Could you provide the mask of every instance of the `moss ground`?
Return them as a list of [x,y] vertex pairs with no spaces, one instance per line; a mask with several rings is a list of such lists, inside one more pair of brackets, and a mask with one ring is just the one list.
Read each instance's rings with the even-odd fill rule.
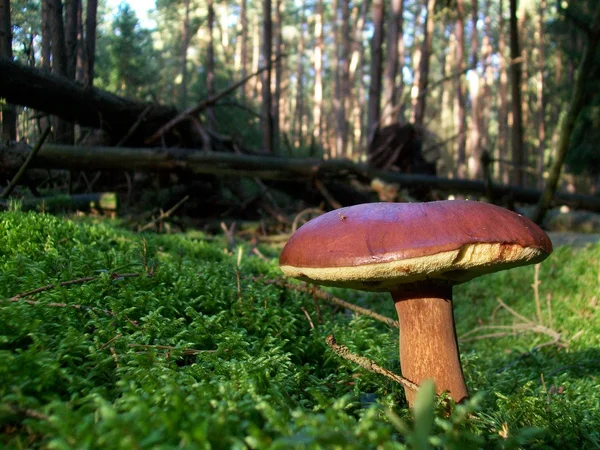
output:
[[[546,334],[530,332],[461,342],[463,366],[473,399],[446,412],[446,401],[434,399],[430,385],[423,386],[413,411],[407,409],[402,388],[390,380],[365,371],[334,355],[324,340],[332,332],[340,343],[394,371],[399,371],[397,332],[369,317],[352,315],[321,302],[322,324],[318,320],[312,296],[256,281],[256,277],[278,278],[277,249],[260,248],[269,260],[259,259],[242,243],[240,265],[236,249],[231,256],[224,252],[225,242],[194,236],[139,236],[107,223],[79,223],[42,214],[8,212],[0,215],[0,448],[94,449],[173,448],[509,448],[600,448],[600,244],[575,249],[560,247],[539,269],[542,323],[559,333],[566,348],[553,345],[537,348],[552,338]],[[517,318],[499,305],[498,298],[531,321],[537,317],[533,291],[534,267],[525,267],[481,278],[455,288],[455,311],[459,337],[480,325],[513,325]],[[338,296],[393,317],[393,305],[385,295],[370,295],[360,292],[332,290]],[[86,277],[96,279],[57,287],[11,302],[10,297],[42,286]],[[316,328],[312,329],[301,307],[305,308]]]

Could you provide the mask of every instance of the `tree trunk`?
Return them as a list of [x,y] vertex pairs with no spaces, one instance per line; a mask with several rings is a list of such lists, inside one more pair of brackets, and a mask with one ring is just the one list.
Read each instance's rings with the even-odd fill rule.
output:
[[382,71],[382,48],[384,32],[383,28],[385,12],[385,4],[384,0],[373,0],[371,9],[374,29],[371,46],[372,51],[371,56],[371,82],[369,90],[368,113],[367,129],[368,135],[368,140],[370,141],[376,129],[379,125],[380,115],[381,87]]
[[[509,139],[508,116],[508,86],[506,45],[505,40],[505,24],[503,0],[499,0],[499,15],[498,50],[499,56],[498,77],[499,81],[497,102],[498,114],[498,126],[499,124],[496,159],[509,161]],[[509,172],[504,164],[499,164],[499,176],[506,185],[509,181]]]
[[[253,17],[252,51],[252,64],[251,68],[253,73],[257,72],[259,67],[259,63],[261,51],[260,38],[261,32],[257,13]],[[251,90],[254,98],[262,100],[262,77],[254,77]]]
[[[208,38],[206,56],[206,85],[208,97],[212,97],[215,93],[215,64],[214,41],[214,28],[215,16],[213,0],[208,0],[207,5],[207,18]],[[212,127],[216,126],[213,107],[209,107],[207,110],[207,118]]]
[[294,116],[292,130],[295,137],[294,141],[296,146],[300,146],[303,145],[304,110],[304,56],[305,36],[304,32],[306,0],[302,0],[300,15],[300,26],[298,42],[297,64],[296,71],[296,100]]
[[[69,78],[69,70],[68,57],[65,38],[65,31],[63,21],[63,9],[61,0],[44,0],[48,2],[48,8],[52,41],[52,70],[56,75]],[[74,142],[74,128],[72,124],[61,119],[57,118],[54,125],[54,142],[65,144],[70,144]]]
[[66,53],[67,75],[70,79],[75,80],[76,73],[77,51],[78,42],[77,35],[77,15],[80,5],[80,0],[65,0],[65,45]]
[[87,63],[85,79],[87,87],[92,87],[95,74],[95,57],[96,39],[97,17],[98,0],[87,0],[86,21],[86,59]]
[[[465,178],[467,174],[466,159],[466,114],[465,95],[463,77],[459,75],[456,80],[456,104],[457,140],[457,176],[460,178]],[[456,41],[456,73],[462,73],[464,69],[464,50],[465,46],[464,33],[464,0],[457,0]]]
[[271,87],[272,71],[270,63],[272,59],[272,27],[271,0],[263,0],[263,60],[267,68],[263,73],[262,86],[263,117],[262,121],[263,141],[263,149],[268,153],[273,153],[274,148],[273,129],[273,121],[272,102]]
[[536,33],[537,37],[538,74],[537,79],[537,137],[538,141],[537,150],[537,162],[536,166],[537,178],[537,187],[541,189],[544,183],[544,156],[546,145],[546,135],[545,120],[546,104],[544,82],[544,76],[546,68],[545,47],[545,31],[544,27],[546,0],[541,0],[538,12],[539,14]]
[[341,0],[342,18],[341,36],[342,42],[342,47],[340,81],[340,108],[338,112],[338,124],[340,148],[338,154],[341,157],[347,156],[348,146],[348,116],[351,89],[350,88],[350,80],[349,73],[351,52],[350,33],[350,9],[349,0]]
[[[364,108],[363,109],[365,95],[364,92],[364,61],[365,47],[362,43],[362,37],[364,32],[368,10],[368,2],[360,2],[360,11],[358,4],[354,6],[353,15],[357,15],[354,24],[354,32],[351,39],[352,58],[350,57],[348,95],[349,95],[346,110],[348,114],[348,125],[349,155],[351,157],[360,155],[360,152],[366,149],[366,145],[362,142],[364,134],[363,132],[364,124],[363,116]],[[352,95],[353,88],[357,91]]]
[[[240,61],[241,77],[242,79],[247,76],[248,54],[247,42],[248,36],[247,4],[248,0],[240,0],[240,21],[241,27],[240,46]],[[248,92],[247,84],[243,84],[241,92],[243,100],[247,98]]]
[[[0,0],[0,57],[13,61],[12,46],[12,33],[11,29],[12,23],[11,19],[10,0]],[[16,141],[17,137],[16,128],[16,121],[17,117],[15,108],[11,103],[6,103],[0,106],[1,110],[1,128],[0,141]]]
[[471,123],[472,127],[469,134],[469,157],[468,162],[469,174],[471,178],[479,179],[482,176],[481,169],[481,95],[483,78],[479,76],[477,67],[478,63],[479,40],[477,27],[478,15],[478,0],[472,0],[472,25],[471,48],[471,66],[473,67],[472,76],[469,83],[469,88],[471,96]]
[[41,66],[45,69],[49,71],[51,70],[51,45],[52,37],[50,25],[51,25],[50,10],[49,0],[41,0],[41,35],[42,39],[41,46]]
[[323,0],[317,0],[315,19],[315,33],[314,65],[315,79],[313,107],[313,138],[316,145],[320,144],[321,135],[323,92],[322,73],[323,36]]
[[419,69],[415,78],[415,82],[416,90],[413,90],[413,95],[416,95],[414,109],[414,124],[421,126],[424,124],[427,95],[425,93],[427,89],[429,77],[429,64],[431,53],[431,48],[434,29],[435,24],[433,18],[436,0],[427,0],[426,15],[424,20],[423,33],[423,39]]
[[275,64],[275,74],[271,91],[273,94],[272,102],[273,102],[272,110],[273,120],[273,147],[274,149],[279,147],[279,141],[280,131],[282,124],[282,120],[280,106],[282,99],[283,65],[282,59],[280,57],[283,52],[283,38],[282,9],[282,0],[276,0],[275,9],[275,40],[274,44],[275,48],[275,57],[277,60]]
[[511,60],[510,71],[511,75],[512,111],[512,131],[511,135],[513,172],[512,183],[518,186],[524,186],[524,175],[525,161],[523,137],[522,103],[521,90],[521,54],[519,42],[519,35],[517,17],[517,4],[518,0],[510,0],[510,54]]
[[[447,152],[442,152],[441,158],[447,175],[456,173],[455,166],[457,160],[455,140],[456,133],[454,103],[455,105],[453,90],[455,80],[449,79],[443,83],[442,104],[442,137],[447,144],[446,146]],[[453,72],[456,66],[454,59],[456,55],[456,37],[454,32],[451,32],[449,40],[448,49],[444,64],[444,77],[449,77]]]
[[534,213],[533,220],[538,224],[542,222],[554,199],[563,165],[566,157],[572,133],[575,126],[576,120],[584,105],[586,92],[586,80],[594,64],[594,58],[597,53],[600,36],[600,5],[598,5],[591,24],[587,34],[587,42],[579,66],[568,110],[561,119],[559,124],[560,134],[558,145],[556,151],[556,157],[550,171],[549,177],[542,195],[539,200]]
[[[382,125],[388,125],[394,123],[396,114],[392,114],[398,98],[402,98],[402,92],[398,88],[397,78],[399,69],[399,45],[401,37],[403,34],[403,18],[404,0],[391,0],[392,14],[388,29],[388,42],[386,64],[384,79],[383,100]],[[402,78],[402,72],[399,77]]]
[[185,0],[184,5],[185,8],[184,19],[182,23],[182,31],[180,61],[180,68],[181,80],[179,96],[179,107],[183,109],[186,106],[188,78],[187,61],[187,55],[190,39],[190,0]]

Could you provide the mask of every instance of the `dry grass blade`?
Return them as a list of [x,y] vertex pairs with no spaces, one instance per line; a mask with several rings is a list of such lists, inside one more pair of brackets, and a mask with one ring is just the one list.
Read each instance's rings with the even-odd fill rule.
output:
[[358,314],[367,316],[384,323],[390,327],[399,328],[398,322],[392,319],[377,313],[369,309],[358,306],[333,296],[317,288],[310,287],[305,283],[300,285],[296,284],[288,283],[281,279],[269,280],[261,280],[258,278],[255,280],[264,282],[266,284],[273,284],[283,288],[293,290],[315,296],[315,297],[348,309]]
[[326,339],[327,345],[339,356],[358,365],[363,368],[371,372],[382,375],[396,382],[413,391],[417,391],[419,386],[415,383],[384,368],[378,365],[368,358],[352,353],[346,346],[337,344],[337,342],[332,333]]

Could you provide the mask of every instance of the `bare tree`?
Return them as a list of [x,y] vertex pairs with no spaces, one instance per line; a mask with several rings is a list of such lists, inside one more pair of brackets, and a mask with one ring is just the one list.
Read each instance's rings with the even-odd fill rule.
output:
[[544,82],[544,76],[546,68],[545,47],[545,29],[544,24],[545,16],[546,0],[541,0],[538,11],[538,19],[536,26],[538,71],[537,78],[537,137],[538,141],[537,150],[537,162],[536,166],[537,178],[537,187],[542,189],[544,181],[544,155],[546,140],[545,115],[546,109],[546,104]]
[[271,0],[263,0],[263,60],[267,68],[263,73],[262,82],[263,121],[262,123],[263,139],[263,146],[265,151],[272,154],[274,149],[273,128],[273,119],[272,102],[271,87],[272,71],[271,67],[272,53],[272,25]]
[[302,0],[300,14],[300,27],[298,41],[297,63],[296,72],[296,100],[294,116],[292,129],[295,136],[295,145],[302,145],[303,140],[304,114],[304,57],[305,35],[305,17],[306,1]]
[[87,64],[85,78],[87,87],[92,87],[94,78],[96,38],[97,16],[98,0],[88,0],[87,4],[86,17],[86,60]]
[[[13,57],[12,50],[12,39],[10,5],[10,0],[0,0],[0,57],[8,59],[12,61]],[[16,111],[13,105],[6,103],[1,108],[1,123],[2,131],[0,138],[3,141],[16,141]]]
[[74,81],[76,73],[77,51],[78,41],[77,37],[78,35],[77,18],[81,0],[65,0],[65,44],[66,54],[67,76]]
[[[456,109],[457,137],[457,174],[459,178],[465,178],[467,174],[466,161],[466,116],[465,95],[463,77],[459,75],[456,79],[456,99],[457,105]],[[456,38],[456,55],[455,60],[457,73],[462,73],[464,69],[464,50],[465,46],[464,31],[464,0],[457,0],[456,3],[457,16],[455,28]]]
[[[215,93],[215,63],[214,40],[214,23],[215,21],[214,0],[207,0],[207,16],[208,38],[206,54],[206,72],[207,80],[206,78],[207,93],[208,97],[212,97]],[[207,116],[213,127],[215,123],[214,111],[213,108],[208,107],[207,110]]]
[[[499,18],[498,49],[499,56],[498,77],[499,81],[497,102],[498,116],[498,124],[499,128],[498,132],[497,149],[496,158],[499,160],[509,160],[509,151],[508,104],[508,82],[506,58],[507,59],[506,51],[505,30],[506,26],[504,16],[504,7],[503,0],[499,0],[498,9]],[[499,173],[504,184],[509,184],[509,172],[505,169],[505,165],[501,164],[499,167]]]
[[382,48],[384,32],[383,28],[384,26],[385,4],[384,0],[373,0],[371,8],[374,30],[371,45],[372,53],[371,58],[371,82],[369,91],[367,129],[369,141],[375,130],[379,124],[380,116],[381,87],[382,73]]
[[[56,74],[65,78],[69,78],[68,60],[63,19],[63,6],[61,0],[43,0],[47,2],[48,18],[50,22],[51,43],[52,55],[52,71]],[[74,141],[74,128],[72,124],[57,118],[55,122],[54,133],[54,138],[55,142],[65,144],[72,144]]]
[[427,95],[423,95],[427,89],[429,76],[429,65],[431,53],[431,48],[434,29],[434,22],[433,17],[436,0],[427,0],[426,7],[426,14],[423,27],[423,38],[419,68],[415,75],[415,80],[414,84],[417,88],[413,90],[413,122],[418,125],[423,125],[425,116],[426,103]]
[[403,18],[404,0],[391,0],[392,13],[388,29],[388,41],[386,64],[384,79],[383,96],[383,101],[382,124],[387,126],[395,121],[395,116],[392,112],[395,108],[397,99],[402,97],[402,91],[396,80],[400,69],[400,78],[402,78],[401,67],[399,67],[399,45],[403,40]]
[[521,86],[521,52],[519,42],[519,34],[517,18],[517,4],[518,0],[510,0],[510,51],[511,61],[510,70],[511,78],[512,130],[511,136],[513,173],[512,180],[513,184],[520,186],[524,186],[524,173],[525,159],[523,137],[522,103]]
[[[240,58],[241,78],[243,79],[247,77],[248,54],[247,55],[248,49],[247,45],[248,33],[247,3],[247,0],[240,0],[240,25],[241,29],[240,42]],[[247,93],[247,84],[245,83],[242,87],[242,97],[246,99]]]
[[190,0],[184,0],[184,16],[182,24],[181,37],[180,68],[181,80],[179,96],[179,104],[180,108],[185,108],[186,104],[188,79],[187,60],[187,56],[190,39]]
[[323,90],[322,76],[323,52],[323,0],[317,0],[316,12],[314,18],[315,22],[314,35],[315,33],[314,63],[315,80],[313,106],[313,138],[316,144],[320,141],[321,137]]
[[471,98],[471,121],[472,127],[469,134],[469,154],[468,165],[470,178],[481,178],[481,137],[482,133],[481,126],[481,92],[483,79],[479,75],[477,67],[479,60],[478,56],[479,48],[479,37],[477,28],[478,16],[478,0],[472,0],[472,25],[471,48],[471,57],[472,75],[470,78],[469,87]]
[[280,104],[282,97],[283,64],[280,57],[283,51],[283,35],[282,12],[282,0],[276,0],[275,7],[275,20],[274,24],[275,32],[275,40],[274,44],[275,48],[275,55],[276,61],[274,65],[275,67],[275,75],[272,81],[273,85],[271,91],[273,94],[272,102],[273,101],[272,111],[273,117],[273,145],[276,149],[278,146],[278,138],[280,131],[282,121],[280,115]]

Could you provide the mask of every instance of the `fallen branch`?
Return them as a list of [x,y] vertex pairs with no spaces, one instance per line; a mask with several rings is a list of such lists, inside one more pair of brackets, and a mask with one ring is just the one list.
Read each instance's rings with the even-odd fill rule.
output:
[[148,223],[139,229],[138,232],[143,232],[162,221],[170,216],[182,205],[189,199],[189,195],[186,195],[171,208],[167,212],[162,212],[159,216]]
[[375,319],[391,327],[399,328],[398,322],[375,312],[369,309],[358,306],[333,296],[317,288],[310,287],[306,284],[301,285],[288,283],[283,280],[261,280],[258,278],[255,280],[259,280],[266,284],[272,284],[284,288],[304,293],[315,296],[320,299],[348,309],[360,315],[364,315]]
[[[456,194],[487,194],[487,187],[484,181],[442,178],[430,175],[412,174],[376,170],[365,164],[343,159],[324,160],[297,158],[286,158],[217,152],[210,152],[179,149],[95,147],[56,145],[45,145],[32,162],[30,167],[47,169],[124,171],[124,169],[141,171],[207,174],[218,176],[255,177],[265,180],[276,180],[306,184],[306,179],[337,180],[341,181],[353,178],[367,182],[377,178],[389,183],[398,183],[403,188],[428,186],[431,190],[450,191]],[[541,191],[494,183],[492,188],[494,199],[509,196],[518,202],[535,203],[540,199]],[[593,211],[600,211],[600,198],[595,196],[565,193],[556,193],[553,199],[555,204]],[[4,147],[0,146],[0,165],[7,170],[18,170],[24,157],[29,153],[26,146]]]
[[407,388],[416,392],[418,390],[419,386],[411,381],[384,368],[367,358],[353,353],[345,346],[337,344],[336,340],[333,334],[330,334],[326,339],[327,345],[339,356],[358,365],[363,368],[369,371],[386,377],[402,385]]
[[40,137],[30,153],[28,155],[26,159],[13,178],[5,190],[0,195],[0,199],[4,199],[8,197],[20,180],[36,155],[39,151],[50,133],[52,127],[48,126],[44,131],[41,137]]

